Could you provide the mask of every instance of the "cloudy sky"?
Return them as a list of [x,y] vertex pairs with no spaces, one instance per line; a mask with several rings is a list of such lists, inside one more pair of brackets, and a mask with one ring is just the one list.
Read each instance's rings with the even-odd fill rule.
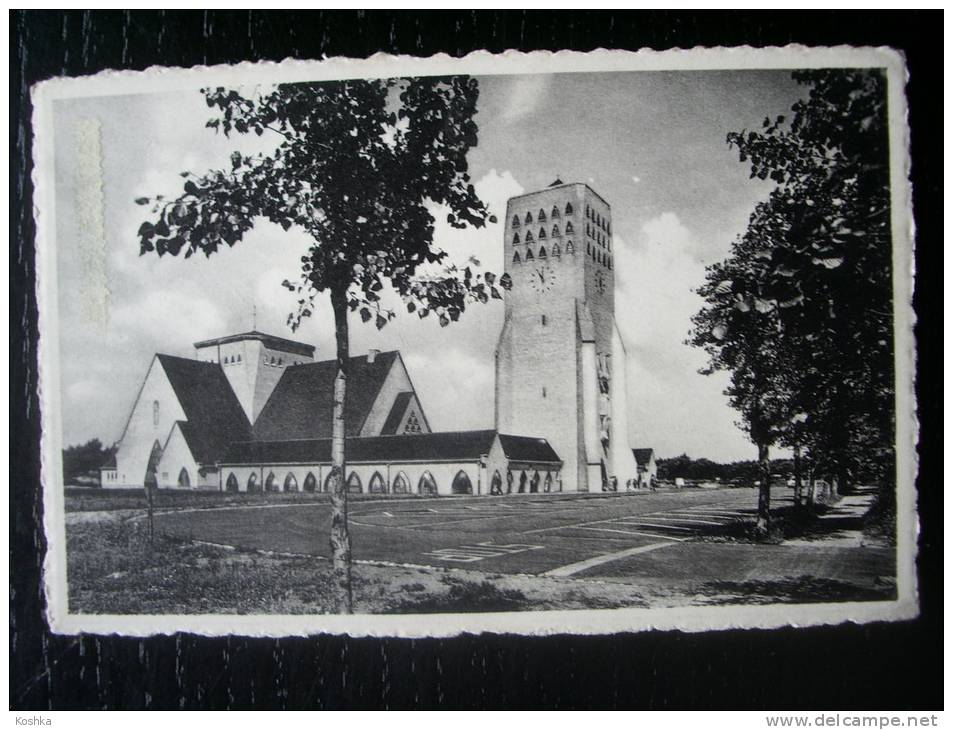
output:
[[[758,128],[764,117],[786,113],[802,92],[787,72],[707,71],[480,77],[479,144],[470,154],[470,175],[500,223],[481,230],[458,231],[438,224],[435,243],[461,260],[473,254],[490,270],[502,270],[503,214],[507,198],[548,185],[554,178],[587,183],[612,205],[616,257],[617,317],[629,355],[629,418],[635,446],[654,446],[661,457],[681,454],[723,460],[754,458],[755,451],[739,429],[722,393],[727,377],[699,375],[705,354],[683,344],[700,299],[691,291],[703,281],[705,265],[723,258],[768,184],[749,180],[747,168],[725,144],[727,131]],[[333,357],[333,325],[326,305],[293,334],[284,323],[295,302],[279,282],[296,278],[299,258],[308,243],[302,235],[261,221],[240,245],[210,258],[139,257],[136,232],[147,210],[132,203],[137,196],[176,195],[181,189],[180,171],[223,166],[231,151],[257,152],[269,139],[226,139],[203,127],[210,112],[198,91],[57,101],[55,108],[56,210],[65,444],[97,437],[108,443],[118,439],[153,352],[192,356],[194,341],[251,329],[254,303],[260,330],[316,344],[319,358]],[[352,355],[371,349],[401,349],[433,429],[445,430],[493,427],[493,353],[504,313],[501,303],[469,309],[458,322],[442,331],[434,320],[401,315],[381,332],[355,318],[351,331]],[[79,212],[97,194],[82,131],[92,119],[100,123],[104,248],[91,251]],[[84,304],[103,297],[96,272],[106,272],[106,313]]]

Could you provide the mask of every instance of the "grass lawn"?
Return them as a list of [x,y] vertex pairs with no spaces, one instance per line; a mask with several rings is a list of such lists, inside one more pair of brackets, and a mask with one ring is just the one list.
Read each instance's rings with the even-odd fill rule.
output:
[[[157,535],[151,547],[144,521],[110,520],[67,525],[69,602],[70,612],[100,614],[186,614],[209,613],[244,614],[313,614],[331,612],[329,562],[323,559],[239,551],[178,541]],[[571,581],[532,576],[485,574],[469,571],[355,564],[353,578],[354,601],[356,613],[413,613],[638,607],[647,605],[636,587],[625,585],[579,584]]]

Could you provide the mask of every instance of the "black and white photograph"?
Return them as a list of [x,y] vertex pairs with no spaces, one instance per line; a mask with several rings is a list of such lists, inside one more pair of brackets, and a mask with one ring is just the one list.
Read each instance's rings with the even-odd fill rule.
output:
[[916,617],[916,441],[913,388],[912,235],[903,56],[886,49],[761,49],[398,57],[120,72],[43,82],[33,90],[45,557],[47,616],[54,632],[298,635],[453,636],[463,632],[604,634],[666,627],[687,631],[896,620]]

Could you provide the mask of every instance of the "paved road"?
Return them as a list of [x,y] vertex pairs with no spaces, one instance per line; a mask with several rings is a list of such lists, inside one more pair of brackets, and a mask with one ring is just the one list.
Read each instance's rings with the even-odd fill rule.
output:
[[[479,497],[362,501],[351,504],[350,519],[355,559],[431,566],[462,567],[493,573],[521,573],[569,576],[590,573],[598,566],[646,552],[679,545],[700,535],[715,532],[731,521],[754,514],[757,499],[754,489],[723,489],[601,495],[512,495],[497,498]],[[180,512],[157,516],[157,528],[177,536],[242,547],[303,554],[327,555],[329,505],[321,504],[273,505]],[[780,489],[774,496],[774,507],[790,500],[790,492]]]

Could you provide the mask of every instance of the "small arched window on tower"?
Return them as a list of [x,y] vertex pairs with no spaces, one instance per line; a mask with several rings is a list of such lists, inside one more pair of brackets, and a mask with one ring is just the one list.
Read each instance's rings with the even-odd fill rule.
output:
[[550,217],[554,219],[560,217],[558,206],[554,205],[551,212]]
[[567,235],[573,233],[574,231],[573,227],[571,222],[567,222],[565,229],[565,232]]
[[540,222],[545,222],[547,219],[544,209],[540,209],[537,217],[537,221]]
[[518,251],[516,251],[515,253],[514,251],[513,262],[514,264],[518,264],[522,262],[521,261]]
[[239,355],[241,354],[237,355],[237,361],[240,362],[241,362],[241,355]]
[[524,240],[526,243],[530,243],[534,241],[534,239],[533,235],[531,231],[527,231]]
[[585,215],[587,218],[591,218],[591,215],[590,208],[587,203],[585,210]]
[[525,257],[525,261],[528,262],[535,259],[534,258],[534,257],[531,249],[527,249]]
[[551,236],[554,237],[559,237],[560,233],[558,225],[554,225],[551,232]]
[[518,233],[514,233],[513,242],[512,240],[513,245],[518,245],[520,242],[519,235]]
[[554,243],[551,250],[551,256],[555,257],[559,257],[561,253],[560,247],[559,247],[558,243]]
[[532,214],[528,211],[525,218],[525,223],[530,225],[533,221]]
[[540,251],[539,249],[538,257],[539,259],[543,259],[547,258],[547,254],[546,250],[544,246],[541,246]]
[[565,209],[565,215],[572,215],[573,213],[573,208],[570,202],[567,202]]
[[159,423],[160,404],[158,400],[153,400],[153,423],[156,427]]
[[521,225],[520,224],[519,216],[514,214],[512,221],[512,226],[513,228],[517,228]]
[[540,228],[538,236],[539,241],[540,240],[545,240],[547,237],[546,233],[545,228]]
[[574,248],[573,244],[571,240],[569,240],[566,244],[566,248],[565,250],[567,255],[573,255],[574,253]]

